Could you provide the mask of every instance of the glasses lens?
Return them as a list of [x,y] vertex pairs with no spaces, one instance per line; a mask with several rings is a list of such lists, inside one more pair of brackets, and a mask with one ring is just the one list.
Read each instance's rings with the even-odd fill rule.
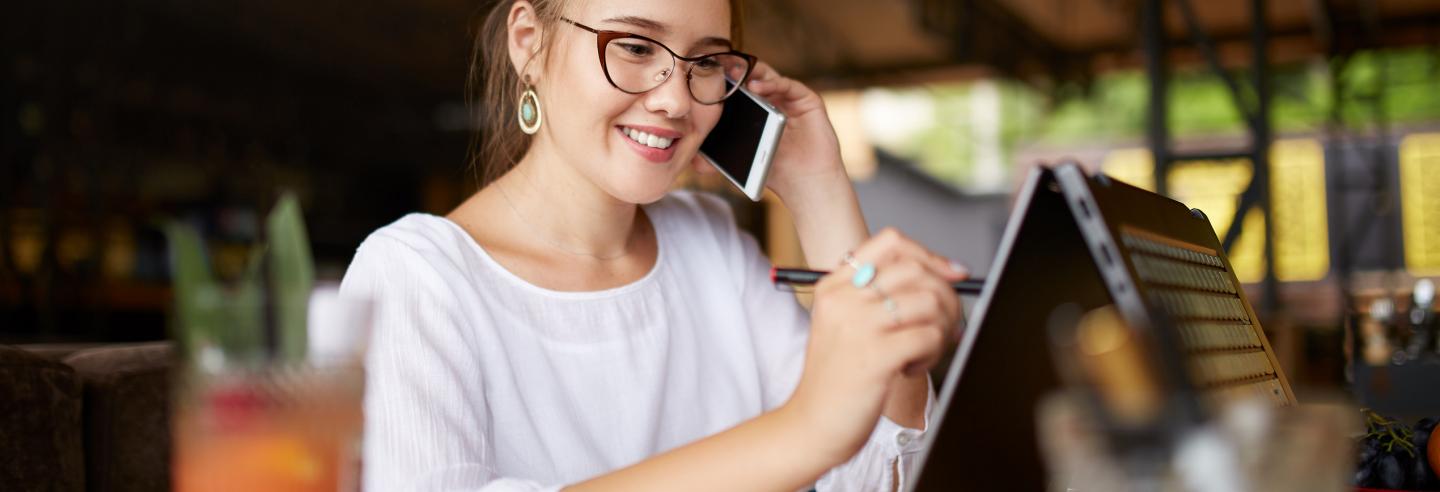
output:
[[696,100],[702,103],[713,103],[721,101],[734,92],[735,87],[731,82],[741,80],[750,70],[748,59],[732,54],[714,54],[695,62],[690,69],[690,89]]
[[607,71],[612,83],[625,92],[638,93],[653,89],[668,79],[674,69],[674,58],[665,48],[656,43],[636,38],[622,38],[612,40],[606,45],[605,54]]

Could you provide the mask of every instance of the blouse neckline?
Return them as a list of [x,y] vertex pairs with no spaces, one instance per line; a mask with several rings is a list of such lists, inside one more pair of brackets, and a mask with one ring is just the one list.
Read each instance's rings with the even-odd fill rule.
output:
[[438,219],[464,238],[464,242],[489,266],[495,270],[499,276],[527,291],[549,297],[574,300],[588,300],[617,297],[641,289],[654,282],[666,261],[669,238],[662,219],[647,206],[642,206],[655,232],[657,253],[655,263],[647,273],[639,279],[626,284],[606,289],[591,291],[564,291],[545,288],[528,281],[506,268],[492,256],[461,225],[446,217],[430,214],[417,214]]

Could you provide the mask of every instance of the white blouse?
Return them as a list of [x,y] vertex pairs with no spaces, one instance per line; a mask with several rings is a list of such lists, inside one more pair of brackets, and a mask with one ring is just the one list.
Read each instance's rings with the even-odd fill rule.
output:
[[[369,491],[413,490],[548,491],[610,472],[734,426],[785,403],[800,379],[810,317],[792,295],[772,287],[768,263],[751,236],[736,228],[728,204],[715,196],[678,190],[644,208],[656,228],[658,262],[644,278],[618,288],[591,292],[561,292],[538,287],[505,270],[458,225],[442,217],[414,213],[374,232],[360,247],[342,283],[341,294],[368,298],[376,305],[374,333],[367,358],[367,390],[365,398],[364,486]],[[815,486],[819,491],[890,490],[896,459],[902,475],[912,466],[921,431],[903,428],[883,416],[858,456],[825,474]]]

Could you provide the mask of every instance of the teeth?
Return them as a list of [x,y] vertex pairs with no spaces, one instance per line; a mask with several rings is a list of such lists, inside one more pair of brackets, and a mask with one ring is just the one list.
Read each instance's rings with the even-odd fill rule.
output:
[[628,137],[637,142],[650,147],[661,149],[666,149],[673,143],[673,139],[661,137],[626,127],[622,130]]

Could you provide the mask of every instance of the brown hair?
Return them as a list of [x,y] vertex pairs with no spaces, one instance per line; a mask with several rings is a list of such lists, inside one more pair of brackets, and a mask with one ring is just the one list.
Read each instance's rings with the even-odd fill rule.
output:
[[[516,0],[496,0],[486,13],[475,36],[466,85],[466,105],[480,125],[479,131],[472,135],[468,163],[476,173],[481,189],[508,172],[521,159],[531,143],[531,136],[523,133],[515,120],[519,95],[525,85],[513,69],[507,48],[509,11]],[[534,7],[538,23],[546,34],[542,36],[537,57],[543,65],[548,58],[558,23],[570,1],[562,0],[529,0]],[[731,12],[731,39],[737,50],[741,47],[743,14],[742,0],[729,0]]]

